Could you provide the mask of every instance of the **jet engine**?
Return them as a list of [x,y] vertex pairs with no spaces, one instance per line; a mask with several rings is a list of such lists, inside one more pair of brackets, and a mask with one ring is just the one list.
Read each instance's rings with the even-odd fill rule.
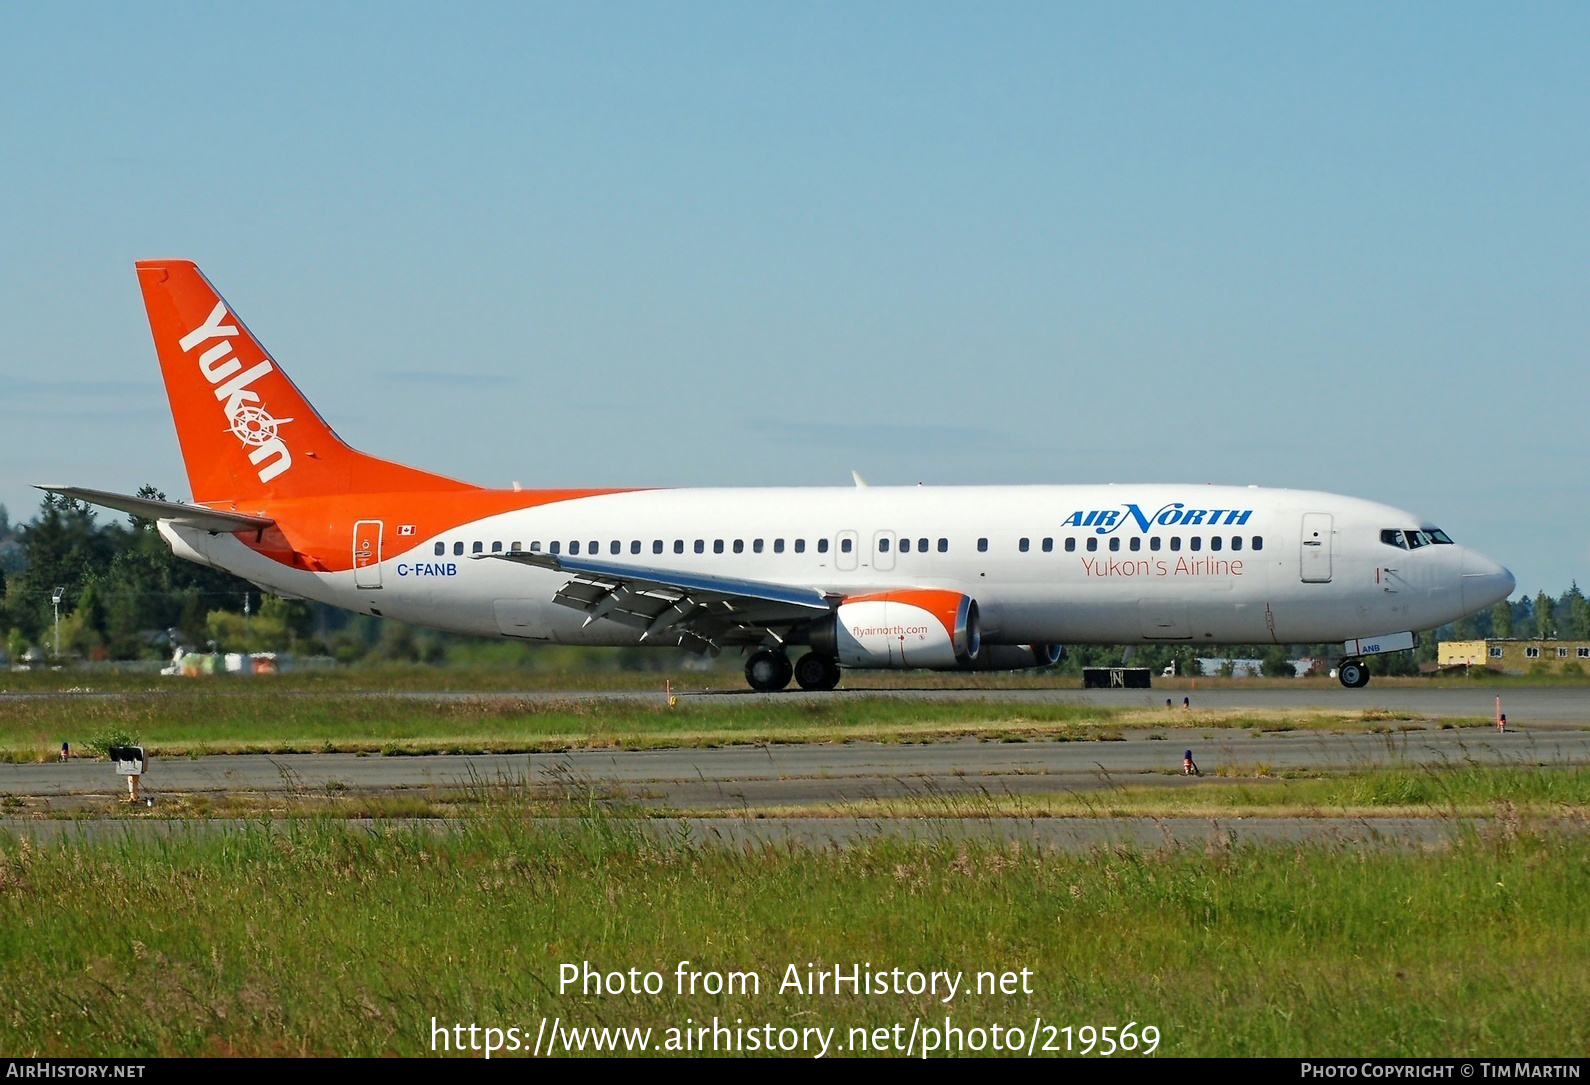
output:
[[961,593],[937,589],[913,589],[849,598],[843,601],[832,616],[814,625],[809,633],[812,647],[849,667],[880,669],[924,668],[937,669],[959,669],[977,659],[981,647],[977,601]]

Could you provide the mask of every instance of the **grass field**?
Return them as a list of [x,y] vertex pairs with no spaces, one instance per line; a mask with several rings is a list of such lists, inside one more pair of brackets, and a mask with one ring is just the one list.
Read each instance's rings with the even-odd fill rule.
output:
[[[976,793],[832,806],[827,812],[875,817],[1320,816],[1409,815],[1485,825],[1440,850],[1322,844],[1101,850],[1079,856],[1010,845],[869,841],[840,849],[699,847],[641,834],[622,794],[514,782],[383,796],[300,789],[272,798],[163,796],[160,815],[245,817],[241,826],[176,825],[167,835],[122,830],[114,821],[48,845],[0,831],[0,1050],[10,1055],[431,1054],[438,1025],[512,1029],[524,1048],[556,1021],[567,1045],[576,1027],[647,1029],[653,1050],[716,1018],[740,1030],[767,1025],[847,1054],[860,1042],[950,1030],[1017,1029],[1043,1047],[1081,1048],[1083,1025],[1157,1029],[1157,1055],[1581,1055],[1590,1043],[1589,768],[1461,765],[1279,774],[1256,765],[1185,789],[1139,779],[1103,792],[1017,797]],[[120,732],[136,734],[161,757],[231,750],[474,751],[875,739],[1106,740],[1165,723],[1165,714],[1061,704],[847,698],[626,699],[354,696],[348,687],[227,682],[176,690],[146,681],[117,695],[0,699],[0,757],[29,761]],[[1172,713],[1180,726],[1380,731],[1452,725],[1369,708],[1353,712]],[[964,973],[966,987],[947,1003],[930,994],[779,991],[789,969]],[[657,994],[560,990],[560,966],[585,962],[602,972],[658,973]],[[677,962],[694,971],[755,974],[758,992],[679,992]],[[974,974],[1025,971],[1031,991],[977,992]],[[387,819],[444,817],[430,826]]]
[[[961,1027],[1154,1025],[1161,1055],[1581,1055],[1590,1045],[1590,840],[1502,829],[1438,853],[1335,847],[1100,852],[1078,858],[1000,846],[868,844],[837,852],[766,848],[742,852],[647,843],[604,818],[555,829],[508,807],[445,832],[377,831],[317,820],[137,843],[26,845],[0,838],[0,1045],[9,1055],[424,1054],[432,1049],[431,1021],[522,1029],[526,1046],[544,1016],[567,1026],[651,1027],[656,1043],[689,1020],[837,1029],[830,1042],[854,1040],[848,1029],[951,1021]],[[926,994],[837,995],[777,990],[789,967],[955,972],[1029,972],[1030,993],[960,993],[948,1004]],[[559,989],[559,965],[589,961],[598,971],[658,971],[659,993],[598,994]],[[760,993],[678,994],[674,971],[683,959],[695,970],[756,972]]]
[[913,700],[885,696],[767,699],[755,697],[681,698],[671,708],[665,698],[534,698],[484,694],[431,699],[418,696],[357,695],[340,691],[264,689],[257,682],[207,688],[0,699],[0,760],[23,762],[53,759],[63,741],[91,753],[113,736],[135,738],[160,757],[243,752],[326,752],[419,753],[540,751],[595,747],[636,748],[744,743],[855,741],[926,741],[945,738],[1104,740],[1119,738],[1123,727],[1199,726],[1207,728],[1389,730],[1399,727],[1452,726],[1454,721],[1429,722],[1373,708],[1342,712],[1303,710],[1279,712],[1200,711],[1190,715],[1065,703]]

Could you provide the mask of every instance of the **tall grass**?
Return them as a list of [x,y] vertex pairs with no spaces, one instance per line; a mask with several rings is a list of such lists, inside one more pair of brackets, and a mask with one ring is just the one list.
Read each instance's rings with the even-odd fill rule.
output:
[[[772,846],[737,849],[654,842],[600,815],[567,824],[527,823],[517,802],[504,802],[489,816],[440,830],[367,828],[317,821],[42,846],[0,836],[0,1048],[12,1055],[417,1054],[428,1050],[430,1020],[533,1028],[543,1014],[569,1023],[668,1026],[720,1017],[798,1025],[875,1026],[952,1015],[959,1023],[1156,1024],[1163,1036],[1160,1055],[1577,1055],[1590,1048],[1590,840],[1504,828],[1436,854],[1330,845],[1259,849],[1227,846],[1145,853],[1117,848],[1074,857],[1021,847],[944,842],[913,846],[880,840],[836,852]],[[1032,995],[962,994],[948,1007],[929,996],[816,996],[776,991],[787,964],[966,971],[1032,969]],[[671,970],[683,959],[700,969],[755,970],[764,983],[758,996],[591,994],[558,990],[558,965],[588,961],[601,970]]]

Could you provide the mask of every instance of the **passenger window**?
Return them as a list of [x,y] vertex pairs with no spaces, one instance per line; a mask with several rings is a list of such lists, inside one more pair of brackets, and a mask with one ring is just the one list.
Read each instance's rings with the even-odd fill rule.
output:
[[783,553],[785,548],[785,539],[779,538],[774,540],[773,547],[773,553]]
[[937,548],[939,553],[947,553],[949,546],[947,538],[942,537],[938,539]]
[[1181,550],[1182,539],[1178,536],[1172,536],[1170,539],[1169,549],[1174,552]]
[[1112,536],[1109,540],[1109,551],[1119,551],[1121,547],[1119,536]]
[[1067,537],[1065,540],[1064,547],[1065,551],[1069,553],[1076,551],[1076,541],[1074,537]]
[[633,555],[639,555],[641,552],[641,544],[640,540],[632,540],[630,547],[630,553]]
[[1240,551],[1242,548],[1242,536],[1234,536],[1231,541],[1231,549],[1234,551]]
[[457,541],[454,545],[453,551],[455,556],[461,556],[464,552],[464,543],[461,541]]
[[600,551],[600,546],[599,541],[591,541],[587,549],[587,553],[591,555],[599,555]]
[[1052,537],[1046,537],[1043,541],[1042,546],[1042,550],[1047,553],[1053,551],[1054,545],[1054,541]]
[[1098,550],[1098,538],[1089,536],[1086,540],[1086,549],[1090,552],[1094,552]]
[[720,539],[714,541],[713,546],[713,552],[716,554],[720,554],[724,553],[724,541]]
[[797,553],[804,553],[805,549],[805,543],[804,539],[796,539],[794,542],[794,551]]
[[977,548],[979,552],[986,552],[988,548],[988,542],[987,538],[978,538]]
[[622,546],[621,542],[617,540],[613,540],[610,544],[610,554],[615,555],[621,554]]
[[542,545],[540,541],[532,541],[530,548],[532,552],[540,552],[542,548]]
[[491,549],[492,553],[502,553],[502,545],[501,541],[493,541]]
[[516,540],[512,542],[511,547],[512,551],[517,553],[522,551],[522,543]]
[[1024,537],[1019,540],[1018,547],[1019,551],[1024,553],[1029,551],[1030,547],[1030,542],[1028,538]]
[[561,552],[561,542],[555,540],[550,543],[550,552],[555,555],[560,554]]
[[684,542],[681,538],[674,541],[673,549],[675,554],[684,554]]
[[434,554],[437,556],[444,556],[445,554],[446,547],[444,542],[436,542],[434,549]]
[[1141,549],[1142,541],[1141,537],[1134,536],[1130,540],[1129,545],[1129,549],[1133,551],[1138,551]]
[[890,549],[890,540],[886,537],[882,537],[878,539],[878,549],[880,553],[887,553]]
[[829,548],[829,543],[827,538],[822,538],[817,541],[817,553],[827,553]]
[[569,549],[568,551],[570,555],[578,555],[580,552],[580,542],[576,540],[569,542]]
[[484,549],[483,543],[477,540],[472,543],[472,554],[481,554]]
[[917,548],[918,552],[926,553],[930,550],[928,538],[918,538]]
[[848,553],[852,552],[853,546],[853,540],[849,538],[845,538],[841,540],[841,552]]
[[904,553],[910,552],[911,548],[911,540],[907,537],[900,538],[899,548],[899,552]]
[[705,545],[704,540],[700,539],[694,540],[694,552],[697,554],[701,554],[705,552]]
[[737,539],[733,541],[732,549],[734,553],[739,554],[744,552],[744,544],[743,540]]
[[652,552],[659,555],[664,552],[664,542],[659,539],[653,541],[652,548]]
[[[764,546],[764,540],[759,538],[753,541],[753,550],[755,553],[759,553],[763,552]],[[847,550],[848,548],[848,539],[847,541]]]
[[1190,539],[1189,546],[1190,550],[1196,552],[1201,550],[1202,546],[1202,537],[1191,537]]
[[1149,549],[1156,552],[1161,550],[1162,542],[1161,537],[1155,536],[1149,538]]
[[1259,536],[1252,537],[1251,545],[1251,549],[1255,551],[1263,550],[1263,539]]

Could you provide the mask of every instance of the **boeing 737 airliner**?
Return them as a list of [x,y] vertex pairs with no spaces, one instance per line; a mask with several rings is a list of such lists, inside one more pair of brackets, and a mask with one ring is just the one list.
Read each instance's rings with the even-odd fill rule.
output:
[[147,261],[136,267],[190,485],[191,505],[63,486],[40,488],[152,519],[177,555],[245,577],[268,591],[445,630],[570,645],[679,645],[707,653],[730,647],[749,651],[745,677],[756,690],[832,689],[844,668],[1015,669],[1053,664],[1066,643],[1289,643],[1343,641],[1339,678],[1349,688],[1368,683],[1365,655],[1413,647],[1415,630],[1438,627],[1510,596],[1513,575],[1418,516],[1364,500],[1310,491],[1179,485],[803,488],[519,491],[482,488],[364,455],[339,440],[195,265],[185,261]]

